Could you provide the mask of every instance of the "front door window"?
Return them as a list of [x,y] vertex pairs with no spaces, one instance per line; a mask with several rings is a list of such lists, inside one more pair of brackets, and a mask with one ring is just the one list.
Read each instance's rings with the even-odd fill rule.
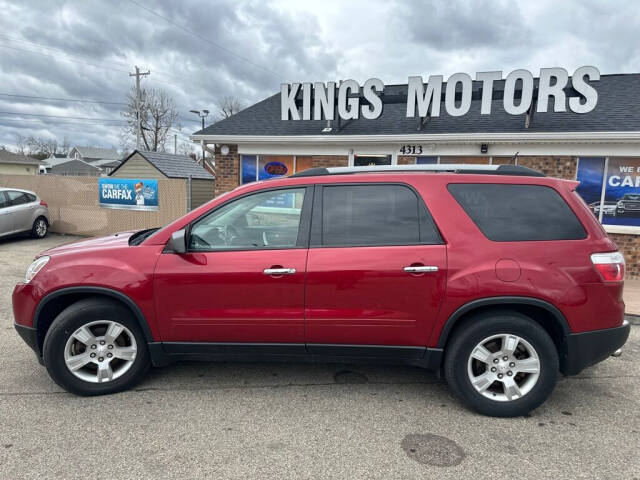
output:
[[235,249],[290,248],[297,246],[301,214],[306,188],[294,188],[269,191],[246,196],[225,205],[195,223],[190,232],[189,239],[189,250],[196,251]]

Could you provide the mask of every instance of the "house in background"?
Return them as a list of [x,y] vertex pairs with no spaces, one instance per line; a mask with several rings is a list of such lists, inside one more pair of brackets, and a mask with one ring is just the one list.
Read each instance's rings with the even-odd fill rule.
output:
[[6,174],[11,175],[38,175],[41,161],[37,159],[30,157],[13,153],[3,149],[0,149],[0,174],[2,175]]
[[69,151],[68,158],[82,160],[88,163],[93,163],[94,161],[105,160],[120,161],[120,156],[115,149],[110,149],[86,146],[75,146]]
[[76,146],[69,151],[68,155],[58,154],[54,154],[43,161],[44,172],[41,167],[41,173],[47,173],[60,175],[75,176],[95,176],[108,175],[121,164],[120,156],[115,149],[109,149],[94,147]]
[[50,173],[53,166],[63,163],[69,160],[66,154],[60,153],[51,153],[50,156],[42,160],[40,165],[39,174],[46,174]]
[[183,179],[188,196],[188,203],[191,209],[195,208],[214,198],[214,176],[188,156],[157,152],[135,150],[122,161],[121,165],[113,170],[110,175],[119,178],[142,179]]
[[56,175],[73,176],[100,176],[105,173],[100,167],[79,159],[71,159],[67,158],[63,161],[52,165],[47,173]]

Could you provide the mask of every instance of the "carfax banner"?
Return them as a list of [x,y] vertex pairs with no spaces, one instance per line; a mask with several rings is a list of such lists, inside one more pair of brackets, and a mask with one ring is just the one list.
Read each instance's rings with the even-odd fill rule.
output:
[[158,210],[158,181],[150,179],[127,179],[107,177],[98,179],[99,205],[104,208],[122,209],[141,210],[150,211]]

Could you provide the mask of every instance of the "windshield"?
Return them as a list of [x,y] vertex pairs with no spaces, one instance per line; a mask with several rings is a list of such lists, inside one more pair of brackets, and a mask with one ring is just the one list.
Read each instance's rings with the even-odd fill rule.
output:
[[640,200],[640,194],[627,194],[623,196],[624,201],[625,200]]

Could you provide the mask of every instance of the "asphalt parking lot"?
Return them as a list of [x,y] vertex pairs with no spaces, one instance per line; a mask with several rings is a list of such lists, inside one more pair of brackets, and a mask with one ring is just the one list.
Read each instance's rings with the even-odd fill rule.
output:
[[136,479],[143,478],[225,478],[411,479],[415,478],[622,479],[640,478],[640,326],[634,326],[623,355],[582,372],[581,376],[561,379],[551,399],[527,418],[497,419],[479,416],[464,409],[436,376],[408,367],[272,364],[181,364],[151,371],[148,379],[132,391],[106,397],[86,398],[71,396],[54,384],[12,327],[11,292],[37,251],[74,239],[52,235],[43,240],[17,239],[0,241],[0,479],[45,478]]

